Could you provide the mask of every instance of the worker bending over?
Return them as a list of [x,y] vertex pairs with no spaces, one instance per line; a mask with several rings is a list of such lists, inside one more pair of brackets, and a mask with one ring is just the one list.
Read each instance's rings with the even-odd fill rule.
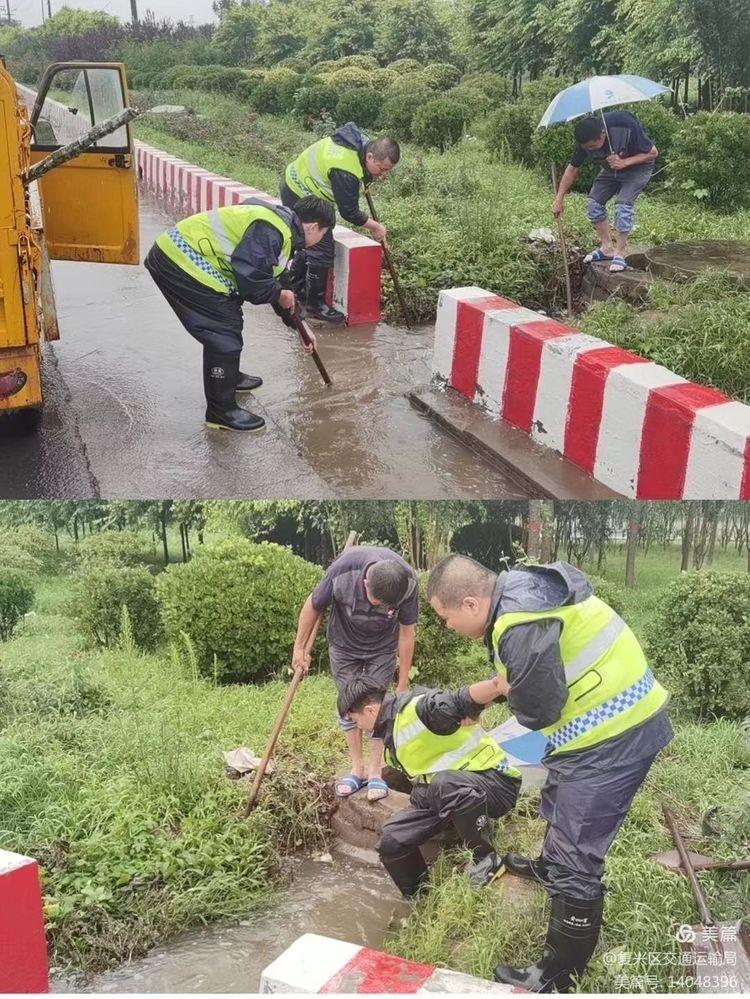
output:
[[541,856],[533,860],[511,853],[503,859],[509,872],[538,881],[551,897],[552,910],[543,953],[537,964],[526,968],[497,965],[495,980],[537,992],[564,991],[572,986],[572,976],[583,972],[595,948],[602,924],[604,858],[657,754],[673,737],[666,709],[668,694],[652,673],[636,636],[614,610],[596,596],[584,574],[567,563],[518,567],[498,575],[469,558],[453,554],[431,572],[428,585],[430,603],[449,628],[465,636],[485,640],[494,670],[509,681],[508,704],[519,723],[548,737],[543,763],[549,771],[541,796],[540,814],[548,823]]
[[[203,345],[203,381],[207,405],[205,422],[211,428],[259,432],[265,425],[264,419],[238,406],[235,393],[249,392],[262,386],[262,377],[240,373],[240,357],[243,345],[243,301],[256,305],[270,304],[292,329],[296,300],[293,290],[282,288],[282,277],[295,251],[318,244],[335,226],[335,212],[328,202],[312,196],[299,200],[294,211],[254,198],[234,206],[228,206],[190,216],[158,237],[143,263],[186,330]],[[306,349],[309,353],[315,348],[315,339]]]
[[420,689],[393,695],[368,678],[353,680],[342,689],[338,699],[339,713],[384,743],[386,763],[402,771],[413,783],[410,800],[413,807],[399,812],[384,824],[378,850],[382,863],[405,898],[415,896],[427,880],[427,868],[419,847],[451,824],[473,856],[467,877],[476,888],[487,884],[504,869],[493,847],[490,820],[502,817],[514,808],[521,784],[519,771],[509,765],[505,753],[477,721],[484,707],[508,690],[508,683],[499,675],[454,692]]
[[[553,206],[553,214],[562,219],[565,197],[574,185],[580,168],[588,159],[600,164],[601,168],[590,191],[588,201],[588,216],[600,238],[600,247],[585,258],[585,262],[611,261],[609,271],[620,272],[627,269],[626,256],[628,239],[635,224],[635,202],[650,181],[659,152],[637,118],[628,111],[605,112],[603,116],[585,118],[577,123],[574,130],[576,145],[569,164],[563,174]],[[617,199],[615,214],[615,238],[613,242],[607,208],[608,201],[616,195]]]
[[[387,234],[384,226],[359,208],[360,193],[374,180],[387,174],[400,160],[400,146],[393,138],[368,139],[354,122],[349,122],[338,129],[332,136],[321,139],[302,152],[295,161],[288,165],[280,184],[280,195],[282,203],[294,209],[299,199],[314,195],[335,205],[343,219],[351,225],[365,228],[379,242],[387,247]],[[297,256],[292,269],[296,284],[310,314],[333,324],[345,321],[345,315],[325,303],[329,272],[334,266],[334,236],[331,231],[309,253]]]

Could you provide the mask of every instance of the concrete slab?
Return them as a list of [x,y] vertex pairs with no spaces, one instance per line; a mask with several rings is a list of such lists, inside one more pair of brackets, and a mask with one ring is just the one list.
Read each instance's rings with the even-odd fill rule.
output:
[[557,453],[536,443],[524,432],[488,415],[457,392],[439,389],[429,385],[424,385],[406,394],[412,405],[465,445],[504,470],[506,474],[517,482],[520,489],[529,495],[555,499],[582,499],[597,500],[621,498],[620,494],[599,483]]

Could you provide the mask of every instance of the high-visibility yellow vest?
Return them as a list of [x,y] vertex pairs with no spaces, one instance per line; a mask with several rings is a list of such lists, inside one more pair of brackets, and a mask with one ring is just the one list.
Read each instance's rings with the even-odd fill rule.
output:
[[298,197],[317,196],[335,204],[335,200],[329,177],[331,169],[342,170],[352,174],[364,184],[365,172],[358,151],[335,143],[331,137],[326,137],[313,144],[302,152],[297,159],[287,167],[285,175],[286,184]]
[[417,705],[423,695],[411,699],[398,713],[394,721],[393,750],[386,750],[385,757],[390,765],[405,772],[411,779],[423,778],[429,783],[436,773],[443,771],[474,771],[499,770],[511,776],[520,777],[520,772],[508,764],[506,754],[490,735],[478,724],[473,726],[462,726],[452,735],[438,735],[430,731],[420,720],[417,713]]
[[156,241],[161,250],[178,266],[196,280],[218,292],[229,295],[238,291],[237,282],[231,264],[231,255],[243,238],[248,227],[256,221],[263,221],[271,224],[281,233],[283,243],[278,262],[273,265],[273,274],[278,277],[286,268],[293,252],[293,231],[282,215],[269,206],[252,203],[223,207],[191,216],[178,223],[176,227],[160,235]]
[[641,645],[627,624],[611,607],[594,595],[581,602],[539,612],[514,612],[501,614],[494,624],[492,636],[496,669],[507,678],[507,666],[500,661],[499,650],[503,636],[513,627],[546,619],[558,619],[562,625],[560,649],[568,691],[568,697],[558,721],[540,730],[548,737],[549,751],[553,754],[586,749],[617,736],[647,720],[665,705],[669,696],[649,668]]

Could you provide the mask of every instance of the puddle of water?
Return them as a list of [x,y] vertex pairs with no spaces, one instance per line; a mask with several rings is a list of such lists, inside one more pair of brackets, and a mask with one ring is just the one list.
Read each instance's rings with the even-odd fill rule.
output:
[[141,993],[207,992],[212,993],[247,993],[259,990],[261,972],[303,933],[315,933],[376,948],[381,946],[391,926],[409,911],[407,906],[382,868],[360,864],[336,856],[332,865],[308,860],[294,862],[291,884],[280,893],[278,904],[272,909],[244,920],[240,924],[217,926],[187,933],[154,950],[144,958],[103,974],[81,986],[75,986],[67,979],[53,977],[52,992]]

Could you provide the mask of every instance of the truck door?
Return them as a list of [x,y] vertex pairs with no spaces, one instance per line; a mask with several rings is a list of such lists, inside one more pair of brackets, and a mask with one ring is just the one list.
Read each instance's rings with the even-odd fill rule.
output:
[[[46,244],[51,258],[109,263],[139,264],[139,245],[136,167],[130,125],[124,125],[115,132],[99,140],[93,148],[45,174],[39,181]],[[32,113],[33,139],[31,149],[31,164],[37,163],[51,152],[83,135],[94,125],[102,122],[129,106],[124,65],[99,63],[58,63],[49,67],[43,78]]]

